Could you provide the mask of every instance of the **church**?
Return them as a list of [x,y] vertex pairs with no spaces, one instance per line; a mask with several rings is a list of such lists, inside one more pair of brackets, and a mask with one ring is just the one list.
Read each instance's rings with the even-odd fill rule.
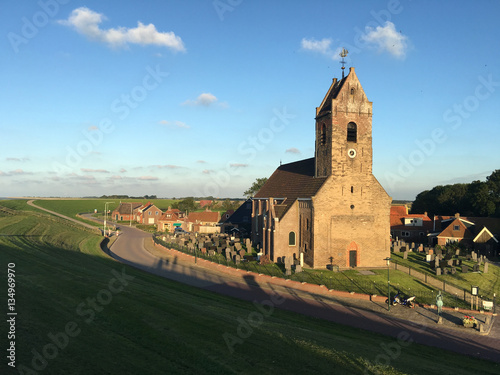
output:
[[390,256],[390,210],[392,199],[372,174],[372,104],[367,97],[352,66],[348,75],[339,80],[335,78],[315,114],[315,154],[313,158],[280,165],[252,200],[252,240],[273,262],[281,262],[288,256],[301,260],[311,268],[325,268],[330,265],[344,269],[352,267],[386,267],[385,258]]

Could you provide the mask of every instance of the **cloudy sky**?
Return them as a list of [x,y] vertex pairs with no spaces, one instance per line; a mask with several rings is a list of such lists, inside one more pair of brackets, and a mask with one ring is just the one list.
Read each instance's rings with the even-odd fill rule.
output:
[[413,199],[418,192],[440,184],[481,180],[500,167],[498,107],[500,103],[500,58],[498,18],[500,7],[499,1],[367,1],[167,0],[106,2],[96,1],[43,0],[31,3],[7,0],[0,3],[2,89],[0,93],[0,196],[81,196],[109,194],[156,195],[160,197],[201,196],[240,197],[256,178],[269,176],[278,165],[314,156],[314,116],[333,78],[342,75],[338,55],[342,47],[348,48],[347,67],[354,66],[373,108],[374,174],[394,199]]

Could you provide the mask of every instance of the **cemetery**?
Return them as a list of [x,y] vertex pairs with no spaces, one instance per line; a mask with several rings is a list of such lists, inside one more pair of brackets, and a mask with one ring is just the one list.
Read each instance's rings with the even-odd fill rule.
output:
[[[437,245],[433,247],[412,243],[407,243],[397,239],[393,243],[391,258],[394,260],[396,269],[403,267],[408,268],[408,272],[416,277],[420,277],[427,282],[430,277],[442,283],[444,289],[447,285],[456,294],[460,295],[466,302],[471,300],[471,285],[480,285],[482,300],[488,308],[489,302],[493,300],[496,292],[495,284],[500,275],[497,266],[493,265],[486,257],[473,250],[454,244],[443,246]],[[461,290],[460,294],[456,290]]]
[[[370,271],[356,268],[339,271],[338,267],[333,266],[325,270],[312,269],[293,257],[282,257],[278,263],[271,262],[268,256],[262,254],[259,248],[252,247],[250,239],[237,237],[220,233],[207,234],[195,233],[181,233],[173,234],[159,233],[153,238],[156,243],[170,249],[175,249],[212,262],[249,272],[313,284],[323,285],[328,289],[375,295],[387,295],[387,268],[375,268]],[[432,304],[435,300],[436,294],[443,286],[430,285],[423,275],[424,272],[436,279],[456,276],[460,277],[466,273],[469,277],[482,274],[488,271],[488,263],[481,256],[477,256],[477,261],[481,260],[480,273],[475,274],[474,262],[470,253],[470,261],[465,254],[449,254],[438,249],[418,245],[406,244],[401,241],[395,244],[402,251],[395,251],[391,256],[394,261],[391,271],[391,294],[401,293],[415,295],[418,303]],[[468,292],[455,293],[449,292],[451,285],[444,290],[445,306],[465,308],[470,307],[470,298]],[[413,267],[409,277],[408,272],[401,269],[403,263]],[[470,284],[463,280],[463,284],[462,288],[470,290]],[[483,292],[489,289],[481,283]],[[496,273],[499,267],[493,266]],[[436,271],[437,268],[444,271]]]

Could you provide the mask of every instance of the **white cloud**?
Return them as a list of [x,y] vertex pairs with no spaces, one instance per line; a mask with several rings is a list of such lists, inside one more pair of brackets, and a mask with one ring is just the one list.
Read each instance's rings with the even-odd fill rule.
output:
[[198,160],[195,162],[203,164],[207,162],[204,160]]
[[182,128],[189,129],[190,127],[190,126],[183,122],[179,121],[172,121],[162,120],[158,122],[160,123],[158,124],[169,126],[167,127],[176,128]]
[[123,168],[122,168],[118,171],[121,173],[127,172],[127,170]]
[[[207,107],[218,101],[218,98],[214,95],[210,93],[202,93],[195,99],[197,100],[188,100],[181,104],[183,105],[200,106],[205,106]],[[225,103],[220,103],[224,105],[228,105]]]
[[81,171],[87,173],[111,173],[107,170],[101,169],[93,169],[85,168],[81,168]]
[[387,51],[388,52],[395,57],[404,59],[408,45],[407,43],[408,37],[396,31],[395,26],[392,22],[386,20],[384,26],[378,26],[374,28],[367,26],[365,29],[365,33],[361,37],[362,40],[375,47],[381,52]]
[[288,153],[299,154],[301,153],[300,150],[299,150],[296,148],[293,147],[288,149],[284,152]]
[[214,172],[213,170],[206,169],[201,172],[204,174],[210,174]]
[[8,157],[4,160],[8,161],[23,162],[29,161],[30,159],[26,157],[21,158],[13,157]]
[[231,163],[230,166],[231,167],[237,168],[240,167],[248,167],[248,164],[236,163]]
[[174,165],[153,165],[153,167],[160,169],[177,169],[182,168],[182,167]]
[[153,176],[142,176],[137,179],[141,180],[150,181],[154,181],[158,180],[158,178]]
[[150,45],[155,45],[168,48],[174,51],[185,51],[185,47],[181,38],[172,32],[159,32],[153,24],[145,25],[139,21],[136,28],[117,27],[119,28],[102,29],[98,26],[107,18],[104,15],[93,11],[85,7],[81,7],[72,11],[72,12],[67,20],[60,20],[59,23],[63,25],[72,27],[79,33],[91,39],[106,43],[112,47],[125,47],[129,44]]
[[93,131],[98,130],[98,127],[94,125],[91,126],[90,127],[89,125],[88,130]]
[[340,60],[339,54],[341,50],[341,47],[339,47],[334,50],[331,49],[332,40],[328,38],[324,38],[320,40],[303,38],[301,42],[301,47],[303,50],[308,51],[319,53],[325,56],[334,60]]
[[4,172],[0,171],[0,176],[14,176],[27,175],[31,175],[34,173],[25,171],[22,169],[17,169],[8,172]]

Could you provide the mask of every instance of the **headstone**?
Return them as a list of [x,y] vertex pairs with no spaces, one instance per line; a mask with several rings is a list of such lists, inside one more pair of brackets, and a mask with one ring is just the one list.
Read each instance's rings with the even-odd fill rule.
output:
[[217,246],[217,252],[218,254],[222,254],[224,248],[219,246],[218,248]]
[[479,272],[479,266],[477,263],[473,265],[473,272]]
[[415,248],[415,244],[413,241],[410,246],[410,250],[416,249]]
[[437,267],[435,270],[437,276],[441,275],[441,268]]
[[421,243],[418,248],[419,253],[420,252],[423,252],[424,251],[424,247]]
[[240,264],[241,259],[239,255],[237,253],[234,257],[234,261],[236,264]]
[[456,272],[456,267],[452,267],[451,270],[451,274],[455,274]]
[[460,249],[457,249],[455,253],[455,257],[456,255],[458,257],[460,254]]
[[238,253],[241,259],[243,259],[243,258],[246,253],[244,250],[240,250],[239,252],[238,250]]
[[453,266],[454,262],[453,259],[449,259],[447,262],[448,267],[449,266]]
[[471,255],[472,255],[472,260],[475,262],[477,262],[477,254],[473,251]]
[[403,259],[407,259],[408,257],[408,251],[405,251],[403,254]]
[[242,249],[242,244],[238,242],[236,243],[235,244],[235,249],[238,250],[238,251]]
[[302,272],[302,266],[299,264],[298,263],[295,267],[295,272],[298,273],[298,272]]
[[432,260],[432,255],[428,254],[426,254],[426,262],[431,262]]
[[448,268],[444,268],[442,271],[442,273],[443,275],[447,275],[449,272]]
[[484,263],[484,267],[483,271],[484,273],[488,273],[488,262],[486,262]]
[[291,268],[286,268],[285,270],[285,274],[286,276],[290,276],[292,273]]
[[213,250],[209,250],[208,253],[209,256],[214,256],[215,255],[215,251]]
[[466,265],[462,265],[461,268],[462,273],[466,273],[468,272],[468,268],[470,268]]
[[429,254],[434,254],[435,253],[434,250],[435,249],[429,248],[428,251]]
[[435,251],[436,255],[442,255],[442,250],[440,249],[436,249]]
[[249,251],[250,253],[251,247],[251,241],[248,237],[245,241],[245,245],[248,253]]

